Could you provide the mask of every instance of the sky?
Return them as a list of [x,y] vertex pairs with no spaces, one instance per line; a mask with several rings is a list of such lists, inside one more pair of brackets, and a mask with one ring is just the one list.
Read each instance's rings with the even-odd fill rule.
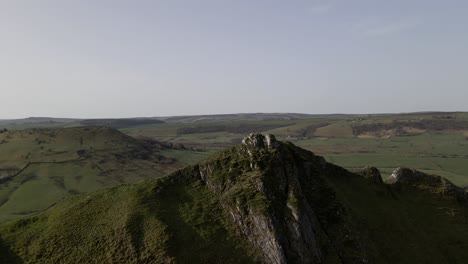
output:
[[291,112],[317,114],[332,113],[379,113],[425,111],[468,111],[468,0],[436,0],[216,0],[0,0],[0,119],[37,116],[87,118],[161,116],[261,112]]

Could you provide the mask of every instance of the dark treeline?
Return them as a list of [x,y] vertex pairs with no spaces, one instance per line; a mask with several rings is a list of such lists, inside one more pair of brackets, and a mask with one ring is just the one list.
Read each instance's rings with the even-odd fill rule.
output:
[[80,122],[81,125],[88,126],[101,126],[115,128],[120,128],[136,126],[145,125],[160,124],[164,123],[164,121],[153,119],[91,119],[87,120],[84,120]]
[[446,119],[448,120],[441,119],[436,120],[426,120],[404,121],[395,121],[388,123],[377,123],[354,125],[352,127],[354,135],[358,135],[363,134],[369,132],[378,132],[378,131],[395,129],[400,130],[404,127],[409,127],[423,130],[432,131],[455,130],[468,130],[468,121],[456,120]]
[[199,126],[185,127],[177,129],[177,135],[190,134],[202,133],[225,132],[237,134],[245,134],[258,132],[262,132],[284,126],[291,125],[289,124],[242,124],[238,125],[221,125]]

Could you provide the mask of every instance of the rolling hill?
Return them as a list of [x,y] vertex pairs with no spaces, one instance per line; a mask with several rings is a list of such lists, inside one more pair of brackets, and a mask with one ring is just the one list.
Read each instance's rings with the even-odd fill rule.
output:
[[443,178],[404,168],[397,169],[387,183],[382,182],[378,169],[369,167],[357,174],[327,162],[324,158],[286,142],[279,142],[271,135],[252,134],[244,139],[242,144],[222,151],[206,160],[173,173],[165,177],[136,184],[125,184],[88,194],[75,195],[58,203],[41,213],[0,226],[0,256],[2,263],[19,263],[23,261],[35,263],[277,263],[464,263],[468,257],[467,195],[464,191]]
[[133,138],[113,129],[100,127],[85,127],[83,128],[53,129],[37,129],[18,131],[5,131],[0,134],[0,221],[12,219],[36,213],[45,209],[64,197],[75,194],[94,191],[119,184],[136,182],[151,177],[162,176],[183,166],[174,159],[166,157],[160,153],[161,146],[152,141],[140,140]]

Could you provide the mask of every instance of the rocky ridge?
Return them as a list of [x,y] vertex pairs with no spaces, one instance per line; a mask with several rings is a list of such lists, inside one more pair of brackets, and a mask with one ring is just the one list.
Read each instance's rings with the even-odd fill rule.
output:
[[390,184],[397,188],[412,188],[431,193],[436,195],[440,197],[449,198],[453,198],[460,202],[467,203],[468,201],[468,196],[465,190],[455,185],[451,182],[445,178],[437,175],[432,175],[428,174],[412,169],[400,167],[393,171],[392,175],[386,180],[386,183]]

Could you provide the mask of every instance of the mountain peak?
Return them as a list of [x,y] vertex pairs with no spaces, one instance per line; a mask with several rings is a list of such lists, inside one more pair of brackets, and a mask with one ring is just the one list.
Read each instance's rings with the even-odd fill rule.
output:
[[276,148],[278,145],[277,141],[274,135],[268,134],[265,135],[257,133],[251,133],[242,140],[242,144],[250,148],[263,149],[265,148],[268,149]]
[[352,232],[341,230],[341,226],[334,229],[335,234],[329,234],[324,230],[329,226],[324,226],[321,221],[340,223],[345,220],[340,218],[344,213],[343,208],[336,200],[334,194],[321,177],[327,168],[326,160],[289,143],[277,141],[273,135],[249,134],[243,141],[241,145],[222,152],[212,159],[198,165],[194,170],[202,181],[219,198],[219,204],[230,216],[240,235],[248,239],[255,254],[265,263],[320,263],[326,260],[335,259],[344,254],[344,246],[347,252],[352,252],[353,257],[366,259],[366,255],[361,247],[341,244],[343,240],[353,241],[356,236]]

